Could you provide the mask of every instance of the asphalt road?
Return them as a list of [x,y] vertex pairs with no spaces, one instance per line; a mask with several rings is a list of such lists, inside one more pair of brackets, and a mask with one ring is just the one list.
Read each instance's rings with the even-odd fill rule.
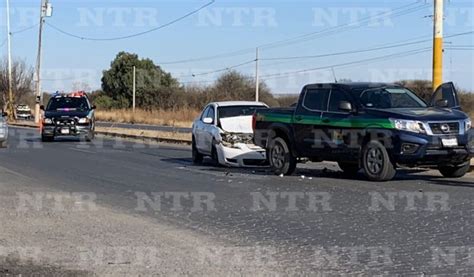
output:
[[[52,189],[73,192],[90,192],[97,196],[96,202],[120,213],[146,218],[195,233],[242,248],[253,249],[269,262],[276,262],[279,267],[304,274],[399,274],[403,275],[442,274],[474,274],[474,223],[474,178],[472,174],[461,179],[443,179],[436,171],[404,170],[392,182],[380,183],[367,182],[362,176],[344,177],[334,164],[308,164],[299,166],[295,176],[281,178],[270,174],[266,169],[238,169],[216,168],[208,164],[197,166],[192,165],[188,147],[147,145],[100,138],[92,144],[70,140],[43,144],[35,130],[11,128],[10,147],[0,151],[0,166],[34,179],[39,183]],[[161,205],[153,207],[141,200],[160,196],[162,192]],[[186,198],[177,205],[172,196],[181,191]],[[208,201],[204,203],[192,201],[194,196]]]
[[134,124],[124,123],[102,122],[98,122],[97,121],[96,126],[103,127],[112,127],[128,129],[153,130],[152,131],[174,132],[185,133],[189,133],[193,130],[190,128],[175,127],[167,126],[150,125],[144,124]]

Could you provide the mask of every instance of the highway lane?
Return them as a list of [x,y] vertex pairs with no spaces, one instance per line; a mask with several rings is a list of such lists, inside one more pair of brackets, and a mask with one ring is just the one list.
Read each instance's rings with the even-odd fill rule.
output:
[[[231,169],[192,165],[188,147],[137,144],[119,140],[99,139],[92,144],[70,140],[42,144],[36,130],[12,128],[9,149],[0,150],[0,166],[35,180],[54,189],[73,192],[90,192],[96,194],[98,203],[122,213],[145,217],[199,233],[241,247],[260,247],[269,251],[280,264],[308,273],[419,274],[433,274],[474,273],[473,263],[469,261],[466,249],[473,246],[473,219],[474,179],[472,175],[458,180],[443,179],[434,171],[404,171],[395,180],[387,183],[370,183],[359,176],[347,180],[332,164],[315,164],[301,165],[295,176],[282,178],[269,174],[266,169]],[[161,208],[143,204],[144,195],[153,200],[154,193],[163,193]],[[453,248],[459,252],[454,263],[439,258],[444,253],[449,253]],[[192,195],[204,196],[213,205],[196,205]],[[177,192],[190,196],[177,206],[172,197]],[[294,203],[288,200],[294,196]]]
[[101,121],[96,123],[96,126],[103,127],[111,127],[129,129],[149,130],[154,131],[173,132],[186,133],[190,133],[192,130],[192,128],[177,127],[167,126],[149,125],[145,124],[137,124],[123,123],[105,122]]

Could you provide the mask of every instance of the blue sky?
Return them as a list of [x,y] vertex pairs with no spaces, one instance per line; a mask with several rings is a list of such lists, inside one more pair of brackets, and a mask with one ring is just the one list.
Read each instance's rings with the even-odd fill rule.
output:
[[[87,41],[65,36],[46,24],[44,33],[43,72],[43,89],[47,91],[66,90],[81,87],[95,89],[100,87],[101,70],[105,70],[119,51],[133,52],[152,59],[158,64],[230,53],[244,49],[241,55],[225,55],[218,59],[207,59],[187,63],[163,64],[163,68],[186,83],[206,84],[222,73],[202,74],[249,62],[237,69],[253,76],[256,64],[250,63],[255,57],[255,47],[333,28],[333,33],[308,36],[306,40],[278,47],[260,47],[260,59],[318,55],[372,48],[422,40],[428,40],[422,43],[348,55],[332,56],[320,58],[287,60],[261,60],[260,65],[261,74],[274,93],[297,93],[304,84],[310,82],[326,82],[334,80],[332,66],[338,79],[350,79],[356,81],[394,81],[400,79],[431,78],[431,54],[429,50],[407,56],[403,56],[431,46],[430,37],[432,33],[432,1],[401,0],[397,1],[339,1],[335,0],[305,1],[231,1],[217,0],[214,4],[196,14],[166,28],[139,37],[116,41]],[[53,17],[46,19],[48,23],[65,31],[85,37],[104,38],[128,35],[148,30],[175,19],[209,2],[209,0],[167,0],[161,1],[143,0],[133,1],[51,0],[54,8]],[[474,90],[473,72],[474,56],[472,48],[474,36],[470,35],[446,38],[445,63],[445,79],[456,82],[460,88]],[[474,3],[469,0],[452,0],[446,3],[445,35],[474,31]],[[38,23],[39,0],[11,0],[12,14],[12,31],[21,30]],[[23,59],[31,65],[35,65],[38,31],[36,27],[14,35],[12,45],[14,57]],[[1,42],[6,38],[5,10],[1,9]],[[471,46],[460,51],[448,48]],[[362,62],[375,57],[381,57],[378,61]],[[322,69],[303,72],[298,72],[316,68]],[[1,50],[6,55],[6,45]]]

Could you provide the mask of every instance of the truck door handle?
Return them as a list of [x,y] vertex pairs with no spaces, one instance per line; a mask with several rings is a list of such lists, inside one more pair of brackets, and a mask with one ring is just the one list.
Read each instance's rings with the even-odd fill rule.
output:
[[330,123],[331,122],[330,119],[326,118],[325,118],[321,121],[324,123]]
[[296,121],[300,121],[304,118],[301,116],[296,116],[295,119]]

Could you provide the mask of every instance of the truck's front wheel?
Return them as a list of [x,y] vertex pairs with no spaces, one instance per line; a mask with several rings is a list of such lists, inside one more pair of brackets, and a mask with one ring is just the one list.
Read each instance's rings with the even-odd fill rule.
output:
[[394,178],[396,174],[396,170],[394,165],[390,159],[388,152],[382,143],[378,141],[369,141],[363,149],[363,153],[362,162],[365,174],[369,180],[374,181],[388,181]]
[[470,162],[467,162],[466,164],[458,166],[440,166],[439,169],[440,172],[444,177],[449,178],[460,178],[467,174],[470,168]]
[[295,171],[297,162],[296,158],[292,154],[289,147],[288,143],[283,139],[279,137],[275,137],[270,143],[268,148],[268,152],[269,162],[273,170],[276,175],[291,175]]

